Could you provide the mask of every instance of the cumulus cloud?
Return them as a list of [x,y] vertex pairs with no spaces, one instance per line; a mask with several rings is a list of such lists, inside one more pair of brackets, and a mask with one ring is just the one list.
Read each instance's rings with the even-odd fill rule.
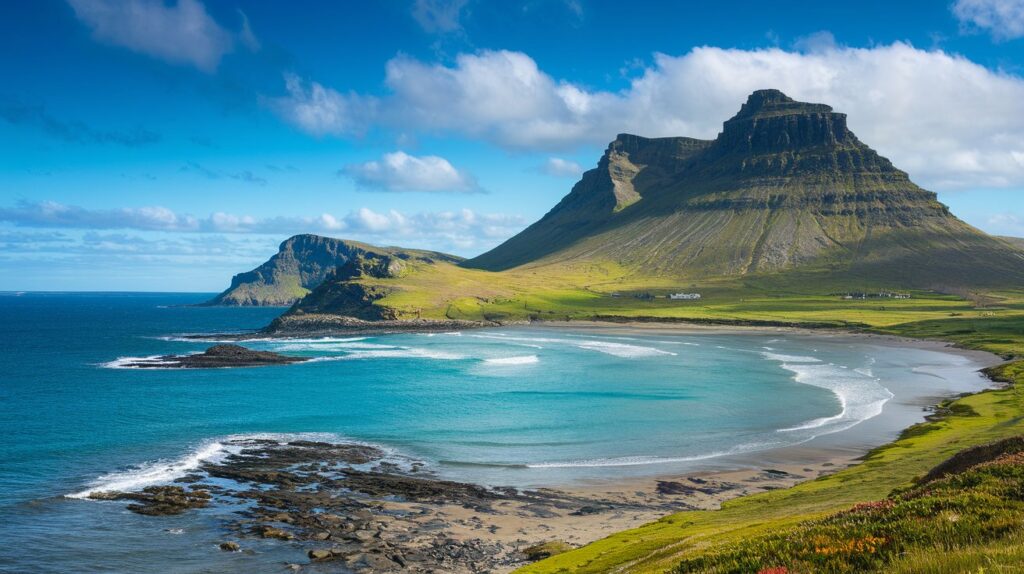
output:
[[301,78],[293,74],[284,74],[287,96],[264,98],[265,103],[287,121],[300,129],[317,137],[329,135],[356,135],[364,130],[373,116],[376,105],[375,98],[364,97],[351,93],[346,95],[315,82],[306,82]]
[[966,31],[981,30],[991,33],[994,39],[1001,41],[1019,38],[1024,36],[1024,0],[957,0],[952,7],[953,12]]
[[215,72],[222,57],[234,49],[236,41],[253,50],[259,49],[259,43],[252,31],[247,16],[240,12],[242,27],[237,34],[222,27],[207,12],[204,5],[197,0],[179,0],[170,6],[162,0],[68,0],[78,19],[92,30],[94,38],[98,41],[127,48],[171,63],[191,65],[205,72]]
[[[55,202],[34,202],[22,201],[12,207],[0,208],[0,221],[20,227],[99,231],[124,230],[185,233],[258,234],[280,235],[303,233],[318,233],[364,239],[376,242],[392,242],[437,249],[463,249],[491,247],[522,229],[527,223],[523,217],[500,214],[480,214],[471,210],[427,212],[407,214],[394,210],[379,212],[364,207],[339,216],[328,213],[312,216],[282,216],[265,218],[222,212],[216,212],[201,218],[157,206],[98,210],[66,205]],[[31,238],[24,235],[10,235],[11,240],[22,238],[26,244]]]
[[22,200],[13,207],[0,208],[0,220],[20,226],[42,228],[113,229],[127,229],[173,231],[196,231],[199,227],[199,221],[192,216],[179,215],[164,207],[125,208],[106,210],[91,210],[75,206],[70,206],[51,201],[31,202]]
[[828,103],[849,115],[850,125],[861,138],[928,185],[946,189],[970,186],[1003,186],[1024,182],[1024,165],[1019,158],[1024,149],[1024,79],[989,70],[962,57],[938,51],[923,51],[901,43],[870,49],[840,48],[819,41],[812,52],[792,52],[779,49],[745,50],[699,47],[682,56],[657,55],[653,64],[620,93],[592,91],[547,76],[525,53],[489,52],[459,58],[454,67],[430,66],[399,57],[388,64],[387,81],[407,116],[404,122],[486,138],[504,146],[544,148],[563,147],[583,142],[604,143],[623,130],[649,136],[687,135],[712,139],[752,90],[775,86],[800,100]]
[[156,143],[161,140],[160,134],[139,127],[128,131],[99,130],[79,121],[64,121],[53,116],[47,112],[43,105],[28,105],[16,100],[0,100],[0,118],[13,125],[23,125],[35,127],[51,137],[68,142],[79,143],[113,144],[128,147],[139,147]]
[[541,172],[554,177],[579,177],[584,171],[581,165],[575,162],[556,157],[549,157],[546,161],[540,168]]
[[360,188],[370,190],[400,192],[480,192],[481,188],[470,174],[457,169],[447,160],[438,156],[413,156],[400,151],[386,154],[379,160],[346,166],[340,173],[350,176]]
[[777,88],[800,100],[827,103],[848,114],[850,126],[861,139],[891,159],[921,183],[938,190],[1024,185],[1024,78],[986,68],[963,57],[938,50],[920,50],[902,42],[868,49],[835,46],[820,35],[801,52],[774,48],[747,50],[698,47],[681,56],[659,55],[623,90],[615,92],[594,90],[546,75],[526,53],[491,51],[459,56],[453,65],[427,64],[400,55],[386,65],[386,82],[392,93],[379,101],[382,113],[377,119],[380,124],[460,134],[515,149],[539,150],[572,148],[581,144],[602,145],[624,131],[652,137],[679,135],[714,139],[723,121],[734,114],[750,92],[763,88]]

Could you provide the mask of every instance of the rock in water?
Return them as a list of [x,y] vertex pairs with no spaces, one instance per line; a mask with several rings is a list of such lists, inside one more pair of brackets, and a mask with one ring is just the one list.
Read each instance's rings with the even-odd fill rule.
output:
[[288,364],[306,361],[308,358],[287,356],[272,352],[252,350],[235,344],[219,344],[211,347],[201,353],[189,355],[169,355],[160,357],[156,359],[141,359],[125,364],[126,367],[143,368],[210,368],[245,367]]

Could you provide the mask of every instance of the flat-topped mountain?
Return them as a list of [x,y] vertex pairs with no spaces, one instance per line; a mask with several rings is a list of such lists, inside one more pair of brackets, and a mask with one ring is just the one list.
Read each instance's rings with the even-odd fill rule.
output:
[[776,90],[755,91],[714,141],[679,137],[650,139],[622,133],[609,146],[596,168],[585,173],[569,194],[543,218],[498,247],[466,262],[465,266],[491,270],[556,263],[615,262],[638,274],[694,278],[769,273],[799,268],[816,269],[907,287],[934,287],[958,283],[997,284],[1024,279],[1024,256],[1018,251],[960,221],[930,192],[920,188],[902,171],[859,140],[847,127],[845,115],[826,105],[797,102]]

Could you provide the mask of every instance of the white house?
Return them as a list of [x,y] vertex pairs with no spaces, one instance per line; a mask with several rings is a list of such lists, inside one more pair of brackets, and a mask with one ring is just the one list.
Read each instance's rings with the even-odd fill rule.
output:
[[670,294],[667,298],[674,300],[697,300],[701,298],[701,293],[676,293],[674,294]]

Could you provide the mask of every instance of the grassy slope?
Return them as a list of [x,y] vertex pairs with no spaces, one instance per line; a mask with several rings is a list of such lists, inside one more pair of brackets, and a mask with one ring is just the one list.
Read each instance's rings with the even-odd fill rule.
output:
[[[365,279],[366,283],[394,287],[394,293],[376,303],[397,309],[403,317],[445,318],[470,320],[583,319],[598,317],[645,318],[723,322],[778,322],[796,325],[854,327],[919,337],[947,338],[954,334],[960,342],[1004,354],[1012,351],[1012,332],[1024,319],[1024,293],[1007,292],[982,295],[963,293],[966,297],[914,291],[911,299],[844,300],[830,293],[886,288],[882,285],[864,285],[834,281],[824,282],[814,276],[755,277],[703,281],[699,284],[667,277],[636,277],[612,263],[521,268],[499,273],[468,269],[441,262],[432,265],[416,264],[398,279]],[[703,295],[700,301],[671,301],[663,296],[676,291],[697,291]],[[633,297],[642,292],[660,296],[650,301]],[[988,334],[983,337],[974,332],[980,330]]]

